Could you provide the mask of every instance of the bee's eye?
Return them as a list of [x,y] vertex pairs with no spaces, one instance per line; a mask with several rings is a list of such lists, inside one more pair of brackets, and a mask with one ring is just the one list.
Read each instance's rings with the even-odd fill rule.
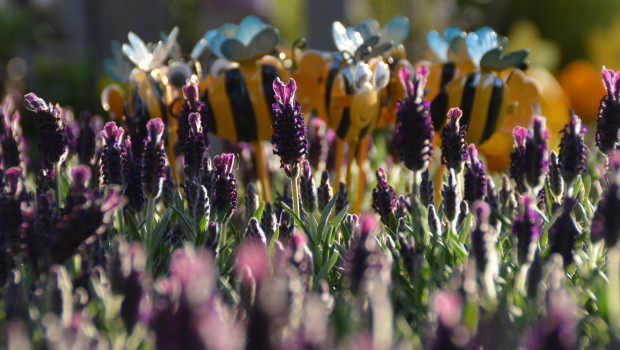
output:
[[193,73],[189,66],[184,62],[172,62],[168,67],[168,79],[174,86],[178,88],[182,88],[185,84],[187,80],[191,77]]

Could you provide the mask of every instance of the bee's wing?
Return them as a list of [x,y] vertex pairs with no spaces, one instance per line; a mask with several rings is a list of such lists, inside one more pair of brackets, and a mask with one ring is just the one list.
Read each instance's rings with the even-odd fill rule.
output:
[[207,41],[208,40],[203,37],[196,43],[192,50],[190,54],[190,57],[194,60],[198,60],[199,56],[200,57],[207,47]]
[[440,34],[437,31],[433,30],[428,32],[426,37],[428,46],[439,59],[444,62],[447,61],[448,44]]
[[332,35],[334,43],[339,52],[348,52],[351,54],[355,54],[356,47],[352,41],[349,37],[347,30],[340,21],[334,21],[332,28]]
[[375,19],[371,18],[367,18],[361,22],[361,23],[354,27],[354,30],[360,33],[362,37],[365,42],[369,38],[376,35],[380,35],[380,25]]
[[204,37],[207,41],[207,45],[214,54],[219,57],[223,57],[220,48],[221,44],[227,39],[231,38],[235,38],[238,27],[234,24],[230,23],[226,23],[219,28],[211,30],[206,33]]
[[263,30],[266,26],[262,21],[262,20],[255,16],[246,16],[240,23],[237,30],[236,36],[238,40],[242,43],[247,46],[253,38],[256,35]]
[[142,40],[133,32],[129,32],[128,36],[129,44],[123,44],[122,47],[123,54],[137,66],[140,66],[147,57],[150,52]]
[[121,44],[117,41],[112,41],[111,48],[114,58],[109,58],[104,60],[104,69],[109,76],[116,81],[123,84],[127,82],[130,73],[132,68],[130,63],[127,58],[123,55],[122,48]]
[[235,38],[228,38],[223,41],[220,46],[219,49],[221,53],[222,57],[226,58],[227,60],[236,62],[244,60],[245,57],[247,57],[246,48],[240,41]]
[[473,32],[468,34],[466,41],[467,47],[470,57],[475,64],[479,65],[482,57],[485,53],[495,48],[499,47],[498,36],[496,32],[489,27],[483,27]]
[[254,36],[247,46],[247,50],[248,59],[264,55],[274,49],[279,40],[279,34],[278,30],[273,27],[266,26]]
[[529,53],[529,51],[525,49],[513,51],[506,54],[502,54],[502,48],[497,47],[485,53],[480,60],[480,66],[489,69],[496,70],[500,70],[512,67],[518,67],[523,64],[524,64]]
[[407,17],[401,16],[396,16],[386,23],[383,28],[381,32],[381,36],[379,44],[390,42],[394,42],[395,46],[405,41],[409,33],[409,21]]
[[170,54],[172,50],[177,43],[177,40],[179,29],[178,27],[174,27],[168,36],[167,36],[165,41],[159,41],[158,45],[153,53],[153,64],[155,67],[161,65]]

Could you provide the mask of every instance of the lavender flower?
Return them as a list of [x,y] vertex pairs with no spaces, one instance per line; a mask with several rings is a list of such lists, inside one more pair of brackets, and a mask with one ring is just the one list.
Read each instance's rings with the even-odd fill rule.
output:
[[6,184],[0,193],[0,239],[3,241],[2,244],[10,252],[17,253],[20,242],[20,227],[22,223],[22,212],[21,208],[22,198],[22,191],[21,168],[13,167],[6,171],[5,176],[5,182]]
[[460,203],[459,208],[459,214],[456,222],[458,228],[462,224],[469,214],[469,206],[467,201],[463,199]]
[[164,125],[161,119],[151,119],[147,124],[147,129],[148,135],[145,141],[144,151],[142,157],[142,184],[144,192],[147,197],[155,199],[160,196],[164,179],[166,164],[164,148]]
[[244,203],[245,210],[244,211],[244,222],[246,226],[249,221],[255,215],[259,205],[259,198],[256,187],[253,183],[249,183],[246,187]]
[[464,199],[468,201],[468,203],[472,203],[477,200],[480,200],[485,198],[487,183],[487,178],[484,164],[478,158],[478,153],[474,144],[470,144],[467,149],[468,156],[468,160],[465,165],[466,171],[464,175]]
[[516,127],[513,132],[515,140],[515,148],[511,155],[511,164],[510,169],[511,177],[517,182],[517,190],[525,193],[527,185],[533,192],[537,192],[541,185],[544,176],[547,170],[549,160],[548,151],[548,146],[546,140],[548,136],[544,117],[534,116],[533,124],[530,132],[521,127]]
[[187,140],[188,142],[187,136],[190,132],[192,122],[189,119],[190,115],[194,113],[197,114],[202,131],[202,132],[194,137],[202,137],[202,143],[206,151],[211,146],[208,137],[208,109],[205,103],[200,101],[199,91],[197,83],[188,81],[186,85],[183,86],[183,93],[185,101],[181,108],[177,132],[180,149],[184,151]]
[[64,161],[66,155],[67,157],[69,140],[67,134],[67,127],[63,123],[61,119],[61,111],[58,105],[54,106],[50,104],[49,105],[43,100],[31,92],[24,97],[24,105],[27,109],[36,113],[35,119],[37,126],[37,141],[39,149],[44,159],[48,166]]
[[217,223],[213,222],[210,222],[207,227],[206,232],[204,246],[208,249],[214,254],[215,254],[219,241],[219,231]]
[[318,204],[318,210],[322,213],[325,208],[331,200],[333,196],[333,192],[331,187],[329,183],[329,174],[327,170],[324,170],[321,175],[321,181],[319,186],[317,190]]
[[285,210],[281,210],[281,212],[279,220],[279,238],[283,240],[290,238],[293,232],[294,228],[294,224],[293,219],[289,213]]
[[577,327],[578,321],[576,317],[576,306],[574,302],[564,290],[554,291],[547,299],[548,303],[546,316],[534,324],[525,341],[525,350],[546,350],[550,349],[565,350],[576,349],[578,337]]
[[586,157],[586,146],[584,146],[584,135],[587,130],[585,126],[581,124],[581,120],[571,109],[570,119],[568,123],[562,131],[563,135],[560,145],[559,160],[562,175],[566,183],[570,185],[575,178],[585,171]]
[[430,231],[435,239],[440,236],[442,232],[441,229],[441,225],[438,215],[437,217],[437,213],[433,204],[430,204],[428,207],[427,221],[429,226]]
[[443,202],[443,210],[446,217],[449,221],[453,221],[458,215],[458,210],[457,205],[458,201],[459,193],[457,185],[456,176],[453,169],[450,169],[448,176],[448,182],[443,185],[443,189],[441,191]]
[[372,207],[375,212],[379,214],[383,223],[388,226],[390,225],[390,215],[394,210],[397,204],[397,198],[394,190],[387,182],[387,176],[384,169],[380,167],[376,172],[377,184],[372,193]]
[[122,160],[125,190],[124,194],[128,197],[128,203],[129,207],[138,212],[142,210],[146,201],[146,199],[141,182],[141,161],[133,152],[134,148],[132,146],[131,138],[128,136],[125,140],[124,151]]
[[274,132],[271,141],[274,146],[274,154],[280,156],[281,162],[281,168],[284,168],[288,177],[295,178],[301,161],[308,155],[307,136],[307,132],[299,103],[294,99],[296,88],[296,82],[291,78],[286,86],[278,77],[273,83],[273,87],[275,94],[276,103],[273,104],[273,128]]
[[344,183],[340,182],[338,191],[336,194],[336,200],[334,205],[334,209],[336,214],[340,213],[343,210],[349,205],[348,194],[346,189],[346,185]]
[[210,204],[209,199],[206,188],[198,183],[191,180],[186,182],[183,186],[185,195],[188,205],[188,209],[191,215],[194,220],[194,227],[199,228],[202,218],[206,216],[208,221],[210,213]]
[[571,216],[571,213],[577,204],[577,201],[571,198],[566,198],[563,204],[562,213],[554,223],[549,230],[549,241],[551,246],[550,253],[558,253],[562,256],[565,269],[573,260],[572,250],[579,232]]
[[605,240],[607,247],[614,247],[620,237],[620,215],[617,214],[620,212],[620,185],[617,178],[609,184],[603,197],[599,202],[593,216],[591,224],[591,234],[593,242],[601,239]]
[[101,133],[104,145],[101,155],[101,171],[103,179],[103,183],[107,185],[112,184],[123,185],[123,168],[122,163],[125,150],[122,142],[122,138],[124,131],[122,128],[118,128],[114,122],[108,122]]
[[474,215],[476,218],[476,225],[473,231],[471,231],[471,250],[476,260],[476,267],[479,273],[484,273],[491,270],[496,267],[489,264],[497,264],[497,253],[495,250],[495,242],[493,229],[489,225],[489,217],[491,213],[491,210],[486,202],[479,200],[474,203],[473,209]]
[[94,159],[97,146],[96,143],[96,138],[97,132],[94,128],[96,125],[97,117],[93,118],[90,112],[85,111],[80,113],[79,130],[79,135],[77,139],[77,144],[76,146],[79,159],[81,164],[92,164]]
[[232,172],[234,163],[234,154],[224,154],[215,157],[214,162],[216,169],[216,173],[217,177],[215,181],[214,190],[215,201],[214,202],[214,206],[217,211],[218,215],[222,215],[226,218],[230,218],[230,216],[237,208],[237,201],[236,180]]
[[174,180],[171,166],[167,164],[165,171],[165,179],[163,185],[162,194],[162,198],[164,203],[168,203],[172,200],[174,195],[178,192],[178,186]]
[[558,200],[563,193],[564,189],[564,182],[562,178],[562,175],[557,153],[551,150],[550,157],[549,171],[547,175],[548,186],[552,195]]
[[417,171],[425,169],[429,162],[432,154],[432,140],[434,136],[434,129],[432,123],[430,112],[430,103],[424,99],[424,90],[429,71],[424,65],[418,69],[417,73],[410,78],[410,73],[408,69],[402,68],[399,74],[400,79],[406,87],[406,92],[405,99],[398,102],[397,121],[397,133],[395,142],[405,166],[412,171]]
[[204,140],[204,131],[201,122],[200,115],[197,113],[190,113],[188,120],[189,132],[184,136],[183,147],[185,169],[184,169],[186,177],[189,179],[196,177],[200,174],[204,154],[207,150]]
[[67,195],[65,212],[70,212],[73,207],[83,205],[90,200],[94,199],[91,193],[87,188],[91,176],[89,167],[80,165],[71,169],[72,182],[69,188],[69,191]]
[[277,218],[273,205],[269,201],[265,205],[260,221],[260,226],[264,231],[267,237],[271,237],[276,230],[278,225]]
[[315,182],[311,170],[310,166],[308,161],[303,161],[302,166],[300,180],[300,189],[303,208],[304,208],[306,212],[312,214],[316,210],[317,206],[317,192]]
[[422,204],[426,207],[431,204],[435,204],[433,183],[430,177],[429,173],[427,168],[422,174],[420,184],[420,200]]
[[0,107],[0,164],[4,169],[8,169],[12,167],[19,167],[25,170],[26,162],[25,156],[26,144],[24,139],[20,122],[21,117],[19,111],[11,111],[12,107],[12,101],[7,101],[11,98],[7,96]]
[[409,204],[406,199],[405,196],[402,195],[398,198],[396,206],[394,210],[394,215],[397,221],[401,218],[406,218],[407,214],[409,211]]
[[620,90],[618,80],[620,79],[620,75],[613,71],[603,67],[602,73],[603,77],[603,82],[608,93],[601,99],[598,115],[598,120],[596,138],[596,144],[603,153],[608,154],[610,150],[614,149],[615,142],[618,142],[618,132],[620,128]]
[[467,144],[465,140],[467,125],[460,126],[460,119],[462,116],[462,111],[458,108],[451,108],[448,113],[448,118],[446,126],[443,129],[441,133],[441,152],[441,164],[446,165],[446,167],[454,169],[457,174],[461,171],[463,161],[467,159],[468,155],[466,150]]
[[517,240],[517,255],[519,263],[522,264],[532,262],[536,249],[536,244],[540,236],[540,229],[541,221],[534,208],[535,203],[533,197],[529,194],[524,194],[519,200],[519,212],[514,220],[512,231]]
[[464,303],[462,298],[457,292],[440,290],[432,296],[430,303],[431,312],[435,315],[436,323],[432,332],[427,335],[427,345],[425,348],[434,350],[445,349],[467,349],[471,339],[471,335],[468,330],[461,325],[463,312]]

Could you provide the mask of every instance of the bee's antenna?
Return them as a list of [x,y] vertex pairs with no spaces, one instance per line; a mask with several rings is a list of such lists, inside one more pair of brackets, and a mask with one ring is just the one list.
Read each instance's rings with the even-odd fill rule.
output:
[[305,50],[305,49],[307,45],[307,41],[305,38],[301,37],[292,42],[291,49],[292,64],[291,69],[296,69],[298,59],[297,56],[296,49]]

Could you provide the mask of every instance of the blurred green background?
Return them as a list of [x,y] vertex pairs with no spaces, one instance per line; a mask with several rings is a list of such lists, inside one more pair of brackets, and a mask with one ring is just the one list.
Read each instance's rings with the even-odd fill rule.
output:
[[[103,113],[99,98],[101,90],[109,81],[103,70],[103,60],[112,56],[109,45],[112,40],[126,42],[129,30],[136,32],[146,42],[159,40],[160,31],[168,32],[176,24],[181,30],[179,42],[184,52],[188,52],[205,32],[226,22],[238,22],[247,14],[256,14],[280,29],[282,38],[289,43],[300,37],[307,37],[311,48],[334,50],[330,34],[332,21],[340,20],[346,25],[353,25],[368,17],[374,17],[382,24],[395,15],[405,15],[411,19],[411,31],[406,46],[410,58],[423,57],[426,32],[432,29],[442,30],[449,25],[457,25],[468,31],[487,24],[510,38],[514,47],[528,47],[533,51],[530,58],[533,64],[544,66],[560,78],[576,84],[584,75],[583,71],[565,73],[565,68],[577,59],[584,59],[595,84],[600,83],[600,69],[602,64],[620,70],[620,1],[608,0],[403,0],[145,0],[136,1],[114,0],[0,0],[0,92],[18,97],[32,90],[46,100],[72,106],[76,111],[89,110],[95,113]],[[590,102],[588,113],[595,113],[595,103]],[[24,118],[26,134],[29,128],[28,118]]]

